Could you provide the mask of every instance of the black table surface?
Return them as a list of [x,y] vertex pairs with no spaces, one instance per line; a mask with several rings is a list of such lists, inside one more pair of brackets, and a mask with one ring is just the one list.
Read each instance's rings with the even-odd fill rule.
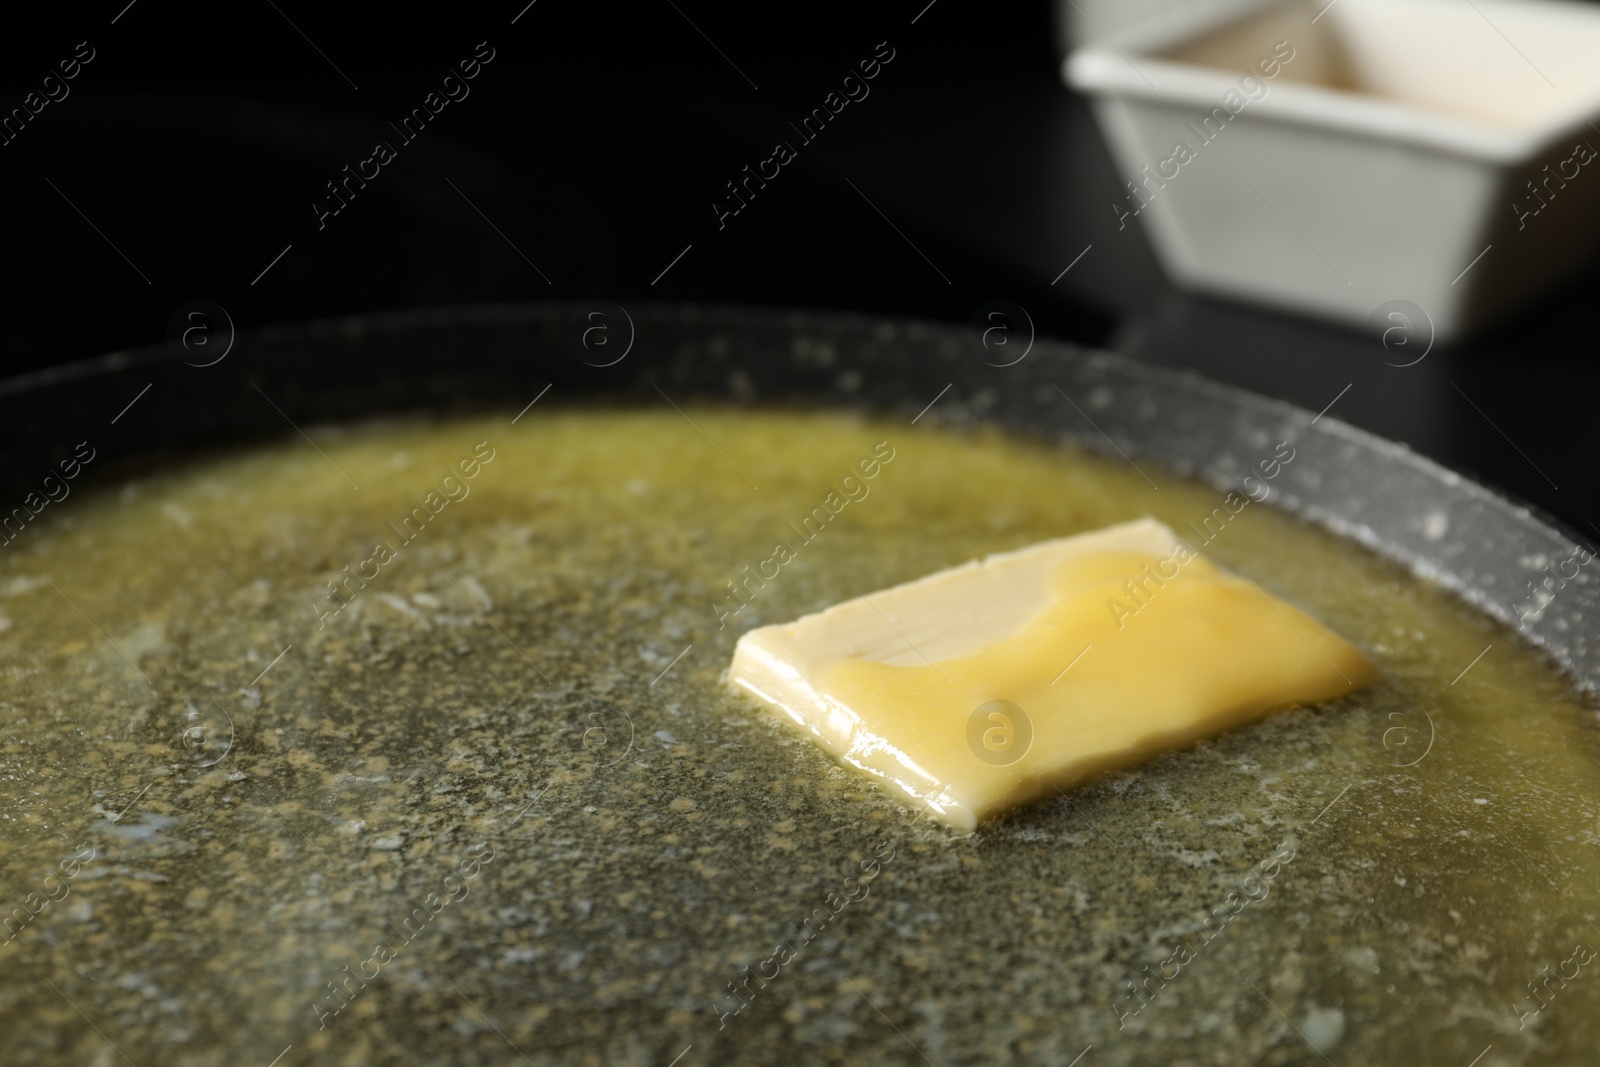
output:
[[[1388,437],[1538,506],[1592,536],[1600,481],[1586,432],[1598,380],[1590,334],[1594,266],[1496,330],[1408,365],[1362,332],[1186,293],[1165,280],[1139,222],[1120,229],[1112,209],[1122,185],[1085,101],[1063,87],[1050,5],[911,0],[873,6],[648,2],[624,8],[543,0],[463,8],[257,4],[224,13],[200,4],[117,1],[53,10],[8,32],[0,43],[6,109],[18,105],[64,60],[93,51],[67,87],[0,144],[0,187],[7,195],[2,372],[13,373],[166,340],[173,311],[193,298],[224,306],[238,327],[397,308],[543,299],[674,300],[840,309],[964,322],[989,299],[1026,308],[1038,332],[1182,368],[1321,411]],[[808,139],[793,126],[874,56],[890,56],[824,130]],[[410,140],[393,128],[473,56],[491,55]],[[779,141],[795,154],[735,212],[726,186],[765,164]],[[396,152],[368,183],[351,185],[340,212],[326,186],[370,158],[379,140]]]

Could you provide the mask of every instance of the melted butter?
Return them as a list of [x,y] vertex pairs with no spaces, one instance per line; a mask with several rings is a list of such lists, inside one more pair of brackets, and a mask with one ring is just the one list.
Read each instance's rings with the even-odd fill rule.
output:
[[[33,916],[0,953],[0,1062],[72,1067],[114,1054],[61,996],[71,997],[138,1064],[260,1063],[305,1034],[324,1059],[432,1065],[470,1057],[433,989],[390,968],[322,1032],[308,1006],[347,965],[356,970],[395,913],[437,892],[453,846],[488,839],[500,856],[400,957],[401,967],[454,975],[469,953],[488,997],[521,1020],[506,1033],[523,1048],[584,1048],[608,1063],[678,1040],[684,991],[724,992],[729,964],[766,957],[752,930],[782,937],[880,839],[902,846],[865,902],[839,915],[838,970],[927,1009],[899,1025],[942,1064],[1088,1053],[1077,1067],[1321,1061],[1238,976],[1249,975],[1298,1025],[1319,1006],[1340,1005],[1349,1025],[1328,1058],[1342,1065],[1407,1063],[1502,1064],[1593,1066],[1600,1039],[1594,972],[1543,985],[1591,932],[1600,866],[1600,731],[1594,703],[1509,627],[1353,542],[1253,503],[1204,549],[1206,556],[1303,607],[1364,648],[1383,676],[1336,706],[1276,715],[1005,819],[970,842],[927,830],[857,773],[831,773],[821,745],[785,737],[717,683],[743,629],[802,617],[865,592],[936,664],[980,651],[1049,607],[1053,570],[1031,581],[1038,598],[1000,629],[976,617],[995,596],[962,598],[972,643],[944,648],[877,591],[960,562],[1151,514],[1175,527],[1212,509],[1216,491],[1149,468],[1159,492],[1123,461],[1005,436],[771,409],[626,411],[549,409],[554,393],[521,418],[447,419],[312,431],[334,467],[290,430],[279,444],[215,451],[124,477],[95,463],[0,556],[0,887],[0,917]],[[483,438],[500,450],[495,463],[325,629],[307,606]],[[1303,847],[1294,862],[1125,1030],[1112,1010],[1174,950],[1184,918],[1201,923],[1290,832]],[[768,996],[728,1022],[742,1061],[789,1064],[820,1058]],[[899,454],[813,542],[784,532],[884,437]],[[195,769],[184,704],[209,694],[232,712],[238,742],[222,764]],[[725,630],[717,619],[728,579],[772,554],[777,537],[801,552]],[[910,1053],[883,1025],[840,1029],[835,1060],[865,1063]],[[69,857],[87,840],[101,855],[35,916]],[[104,829],[135,798],[119,825],[181,820],[142,844]],[[575,970],[527,963],[529,944],[589,959]],[[469,574],[494,598],[483,618],[449,583]],[[902,665],[925,666],[894,630],[861,605]],[[661,801],[693,798],[704,838]],[[771,994],[826,980],[787,967]],[[722,462],[696,428],[738,462],[760,493]],[[401,853],[364,843],[403,832]],[[1097,643],[1061,685],[1111,647]],[[662,854],[668,825],[689,844]],[[544,923],[576,902],[585,918]]]
[[[1377,673],[1356,647],[1307,614],[1182,546],[1173,555],[1101,550],[1069,559],[1052,570],[1047,606],[1015,632],[961,656],[906,665],[852,656],[822,666],[815,683],[836,731],[850,735],[839,755],[853,765],[887,776],[953,826],[969,829],[990,815],[1115,768],[1124,767],[1259,718],[1274,709],[1335,699],[1373,680]],[[968,582],[960,595],[981,595],[981,585]]]

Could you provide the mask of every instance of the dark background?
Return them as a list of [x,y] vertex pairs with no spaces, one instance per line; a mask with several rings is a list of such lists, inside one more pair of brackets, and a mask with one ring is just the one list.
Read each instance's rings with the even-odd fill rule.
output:
[[[7,110],[85,39],[96,51],[61,102],[49,104],[0,155],[6,217],[0,375],[165,341],[172,311],[193,298],[224,306],[240,330],[325,315],[454,304],[555,299],[668,300],[845,309],[964,322],[981,303],[998,297],[1026,308],[1039,332],[1197,371],[1318,410],[1351,384],[1331,413],[1531,500],[1589,535],[1600,478],[1588,440],[1597,378],[1590,308],[1594,269],[1493,333],[1405,368],[1362,333],[1182,293],[1165,282],[1138,221],[1119,231],[1111,207],[1122,187],[1084,101],[1063,87],[1049,3],[903,0],[871,5],[742,5],[706,0],[581,3],[577,0],[412,6],[249,0],[227,8],[166,0],[110,0],[9,20],[0,42],[0,110]],[[884,40],[896,55],[813,143],[802,145],[789,128]],[[408,145],[389,129],[483,40],[496,58]],[[710,204],[782,139],[799,155],[721,230]],[[320,231],[311,202],[384,139],[399,155]]]

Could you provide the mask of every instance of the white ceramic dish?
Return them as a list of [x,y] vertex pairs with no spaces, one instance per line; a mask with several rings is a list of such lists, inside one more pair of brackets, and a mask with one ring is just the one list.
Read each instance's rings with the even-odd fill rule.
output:
[[1396,300],[1418,305],[1441,340],[1487,323],[1524,303],[1587,257],[1600,231],[1600,7],[1550,0],[1317,0],[1271,4],[1220,26],[1198,30],[1175,19],[1078,48],[1063,62],[1063,78],[1090,96],[1127,186],[1108,208],[1129,229],[1142,220],[1169,275],[1191,287],[1361,325]]

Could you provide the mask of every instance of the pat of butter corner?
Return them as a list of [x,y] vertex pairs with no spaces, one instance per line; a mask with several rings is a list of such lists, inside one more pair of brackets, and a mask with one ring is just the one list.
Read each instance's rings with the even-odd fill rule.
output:
[[727,681],[787,716],[839,760],[892,782],[898,796],[956,828],[969,830],[995,813],[1262,717],[1273,709],[1337,698],[1371,681],[1377,673],[1357,648],[1310,616],[1198,555],[1163,524],[1146,519],[995,555],[851,600],[789,623],[750,630],[737,644]]

